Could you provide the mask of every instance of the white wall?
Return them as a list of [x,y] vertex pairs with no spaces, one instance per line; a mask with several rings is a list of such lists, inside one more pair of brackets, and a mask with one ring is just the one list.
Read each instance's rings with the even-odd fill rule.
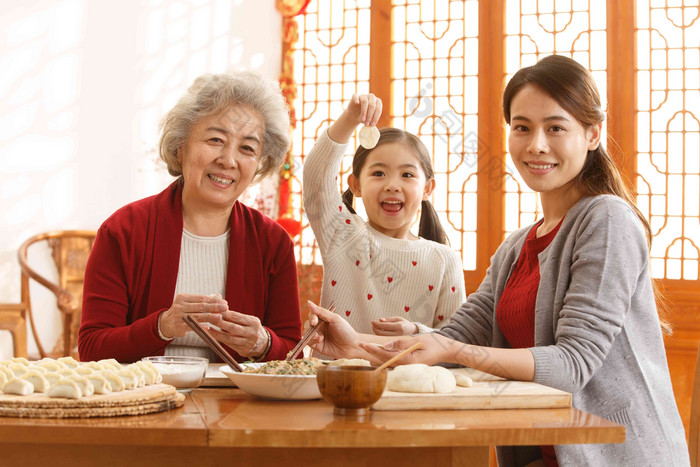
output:
[[[32,234],[54,229],[96,229],[107,216],[124,204],[159,191],[172,180],[157,159],[158,122],[198,74],[240,68],[255,69],[275,80],[279,76],[281,55],[281,20],[272,0],[11,0],[0,2],[0,302],[19,301],[20,274],[16,256],[17,247]],[[52,347],[58,328],[58,313],[51,295],[45,292],[34,305],[44,346]],[[10,333],[0,330],[0,360],[11,356]],[[48,260],[36,252],[37,260],[43,264],[42,270],[50,271]],[[30,335],[29,354],[37,352]]]

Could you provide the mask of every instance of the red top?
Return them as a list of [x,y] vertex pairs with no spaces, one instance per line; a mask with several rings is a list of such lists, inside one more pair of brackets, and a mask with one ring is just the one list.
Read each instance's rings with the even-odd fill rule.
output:
[[[536,224],[529,232],[517,263],[499,300],[496,312],[496,318],[500,329],[512,348],[526,348],[534,346],[535,309],[538,289],[540,280],[538,255],[548,246],[556,235],[561,225],[561,222],[549,233],[541,237],[536,237],[537,229],[541,223]],[[559,466],[552,446],[540,446],[545,463],[548,467]]]
[[[131,203],[120,209],[104,222],[98,231],[86,268],[84,284],[82,315],[79,337],[79,355],[83,361],[114,358],[121,362],[132,362],[151,355],[163,355],[168,342],[158,337],[157,316],[172,306],[178,271],[183,226],[182,209],[182,184],[177,180],[160,194]],[[226,274],[226,299],[231,310],[258,317],[271,334],[272,344],[266,360],[282,360],[300,339],[301,331],[296,265],[292,242],[282,227],[256,210],[236,202],[231,211],[228,264]],[[237,360],[244,361],[243,357],[228,349]]]

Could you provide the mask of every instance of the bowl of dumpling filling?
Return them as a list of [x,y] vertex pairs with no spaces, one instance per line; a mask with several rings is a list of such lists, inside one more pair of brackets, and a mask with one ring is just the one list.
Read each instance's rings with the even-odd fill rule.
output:
[[347,360],[325,361],[313,357],[288,361],[284,360],[278,360],[261,363],[243,363],[244,372],[238,372],[225,365],[221,370],[237,387],[254,396],[267,399],[286,400],[308,400],[321,398],[317,382],[317,373],[319,368],[328,365],[340,365]]

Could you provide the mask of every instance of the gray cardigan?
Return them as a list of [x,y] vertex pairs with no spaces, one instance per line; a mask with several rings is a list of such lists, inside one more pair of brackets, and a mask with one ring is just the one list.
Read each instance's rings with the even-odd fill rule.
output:
[[[626,429],[626,442],[619,444],[557,445],[555,450],[560,465],[621,466],[689,466],[689,457],[684,430],[674,398],[648,267],[649,258],[645,237],[641,224],[630,206],[617,196],[605,195],[583,198],[570,209],[552,243],[539,255],[540,279],[535,311],[535,347],[530,348],[535,360],[535,382],[572,393],[574,407],[624,425]],[[516,231],[507,238],[494,255],[484,280],[439,333],[459,341],[477,345],[505,348],[510,346],[495,321],[495,311],[500,297],[525,242],[531,226]],[[527,448],[498,447],[499,465],[519,465]]]

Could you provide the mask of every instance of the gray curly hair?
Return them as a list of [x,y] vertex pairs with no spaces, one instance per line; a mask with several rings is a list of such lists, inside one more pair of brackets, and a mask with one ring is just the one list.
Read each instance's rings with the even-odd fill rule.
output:
[[178,150],[186,141],[194,124],[209,115],[217,113],[232,105],[242,105],[250,107],[260,113],[264,121],[263,148],[254,181],[258,181],[276,170],[282,163],[290,146],[289,125],[289,110],[277,83],[251,71],[239,71],[222,74],[206,74],[197,78],[177,104],[166,114],[160,125],[161,135],[159,149],[160,158],[166,163],[169,174],[178,177],[182,175],[182,166],[177,157]]

